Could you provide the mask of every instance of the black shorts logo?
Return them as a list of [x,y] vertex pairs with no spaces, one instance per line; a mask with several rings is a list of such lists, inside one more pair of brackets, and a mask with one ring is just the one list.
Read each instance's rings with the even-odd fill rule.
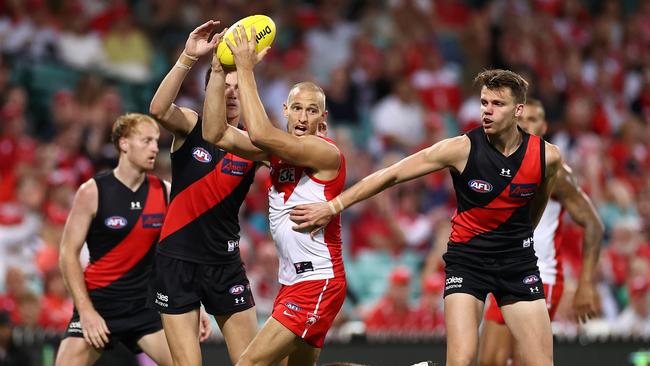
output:
[[299,274],[310,271],[314,271],[313,267],[312,262],[297,262],[299,263],[294,263],[295,271],[296,269],[296,274]]

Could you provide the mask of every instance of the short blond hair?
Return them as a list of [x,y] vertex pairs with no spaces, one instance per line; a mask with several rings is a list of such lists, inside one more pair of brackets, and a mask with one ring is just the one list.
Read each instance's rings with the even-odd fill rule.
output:
[[127,113],[117,118],[113,125],[112,130],[111,137],[111,141],[114,145],[118,151],[120,151],[119,144],[120,138],[124,137],[128,137],[132,135],[134,131],[140,123],[150,123],[154,125],[157,129],[159,128],[155,120],[151,117],[147,115],[138,113]]

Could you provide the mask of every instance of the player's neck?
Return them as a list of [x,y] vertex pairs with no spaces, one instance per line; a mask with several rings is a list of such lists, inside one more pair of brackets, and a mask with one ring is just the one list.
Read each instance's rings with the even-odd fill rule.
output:
[[140,186],[144,180],[145,176],[145,171],[138,169],[127,162],[121,161],[113,171],[113,173],[118,180],[133,191],[136,191]]
[[507,157],[514,153],[519,147],[523,140],[523,136],[520,132],[516,126],[507,130],[506,130],[499,134],[489,135],[487,136],[488,140],[495,148],[497,150]]

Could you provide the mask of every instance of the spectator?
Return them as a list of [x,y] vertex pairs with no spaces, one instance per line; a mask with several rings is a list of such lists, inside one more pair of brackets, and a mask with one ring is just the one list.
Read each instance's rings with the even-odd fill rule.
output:
[[10,315],[5,311],[0,311],[0,365],[7,366],[19,366],[32,365],[32,359],[27,351],[19,347],[14,344],[12,335],[13,331],[13,324]]
[[394,268],[389,277],[389,286],[385,294],[368,314],[365,319],[366,329],[369,334],[379,334],[404,335],[412,332],[416,323],[415,313],[411,309],[409,303],[409,289],[411,278],[411,273],[407,268],[401,267]]

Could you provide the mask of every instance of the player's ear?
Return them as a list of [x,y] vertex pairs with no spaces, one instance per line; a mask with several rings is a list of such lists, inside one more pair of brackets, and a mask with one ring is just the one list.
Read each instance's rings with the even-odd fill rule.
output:
[[118,144],[120,149],[120,153],[122,151],[126,151],[128,143],[126,138],[124,137],[120,137],[119,139],[119,143]]
[[522,116],[524,108],[524,104],[520,104],[522,103],[518,104],[517,104],[515,108],[515,116],[516,118],[520,118]]

